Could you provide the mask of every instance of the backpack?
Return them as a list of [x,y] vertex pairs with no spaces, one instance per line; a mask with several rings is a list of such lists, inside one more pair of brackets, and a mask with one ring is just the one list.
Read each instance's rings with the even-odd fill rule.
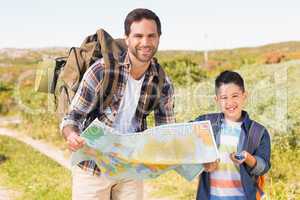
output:
[[[262,125],[254,121],[253,120],[250,126],[248,139],[247,148],[247,149],[249,152],[253,152],[259,145],[262,137],[264,133],[265,129]],[[265,181],[265,175],[261,175],[261,176],[256,177],[256,185],[258,190],[256,194],[256,200],[259,200],[263,198],[264,194],[263,189],[264,189]]]
[[[101,58],[105,59],[104,60],[105,66],[109,68],[113,65],[118,61],[120,56],[126,51],[126,45],[123,39],[114,40],[107,32],[100,28],[96,33],[85,38],[85,39],[79,48],[77,47],[73,47],[70,49],[67,57],[60,57],[55,59],[55,66],[53,78],[51,83],[50,92],[54,94],[55,103],[56,107],[56,112],[61,120],[69,110],[69,106],[78,88],[82,78],[86,70],[97,60]],[[104,76],[103,87],[106,95],[106,88],[108,88],[107,76]],[[108,102],[110,97],[107,96],[104,101],[105,106]]]
[[[250,126],[249,133],[247,140],[247,144],[246,149],[248,152],[254,152],[258,147],[265,130],[265,127],[253,120]],[[256,194],[256,199],[259,200],[263,198],[264,194],[263,190],[265,183],[265,175],[261,175],[263,176],[254,177],[256,184],[256,186],[258,190]],[[210,120],[212,125],[220,123],[220,115],[218,114],[207,114],[209,115],[205,115],[205,120]]]
[[[98,59],[103,58],[105,68],[109,69],[119,67],[119,61],[125,54],[127,50],[127,46],[124,39],[113,39],[105,30],[101,29],[96,32],[96,33],[85,38],[80,47],[72,47],[69,51],[68,56],[56,58],[54,70],[50,88],[50,93],[54,94],[54,99],[56,107],[56,112],[60,120],[64,117],[69,110],[69,107],[74,96],[80,84],[82,78],[86,70]],[[109,79],[109,70],[104,70],[104,75],[102,83],[103,92],[102,103],[103,108],[105,108],[111,103],[117,84],[113,84]],[[158,70],[159,77],[158,90],[162,90],[165,78],[165,73],[159,65]],[[85,127],[94,119],[97,117],[97,107],[87,117]],[[158,94],[152,108],[157,105],[160,95],[159,91]],[[154,59],[156,63],[158,61]]]

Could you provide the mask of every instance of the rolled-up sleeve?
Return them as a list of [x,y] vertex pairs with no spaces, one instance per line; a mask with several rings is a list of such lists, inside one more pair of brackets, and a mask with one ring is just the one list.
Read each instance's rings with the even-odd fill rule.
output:
[[263,173],[263,172],[266,167],[266,163],[263,159],[258,156],[254,156],[256,159],[256,163],[255,167],[251,170],[251,174],[255,175],[259,175]]

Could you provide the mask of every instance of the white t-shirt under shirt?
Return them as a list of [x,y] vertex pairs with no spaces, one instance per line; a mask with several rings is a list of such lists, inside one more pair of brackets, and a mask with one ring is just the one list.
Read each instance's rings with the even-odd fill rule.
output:
[[140,97],[141,89],[144,79],[145,76],[138,80],[133,79],[131,75],[129,75],[128,78],[125,89],[124,94],[121,100],[120,106],[115,120],[112,127],[123,133],[135,132],[135,131],[137,127],[137,123],[135,119],[135,114]]
[[220,156],[220,161],[218,169],[210,174],[210,184],[211,182],[210,191],[210,200],[246,200],[245,196],[241,181],[240,171],[239,170],[239,166],[233,163],[233,162],[230,158],[230,153],[237,152],[237,148],[241,131],[241,122],[224,121],[226,122],[221,125],[220,135],[220,144],[219,148]]

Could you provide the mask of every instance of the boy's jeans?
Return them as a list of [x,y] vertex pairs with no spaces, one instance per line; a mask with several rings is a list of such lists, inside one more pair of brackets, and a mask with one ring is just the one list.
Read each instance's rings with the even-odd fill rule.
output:
[[73,184],[72,185],[72,199],[75,200],[143,200],[143,182],[138,180],[127,180],[117,181],[109,179],[104,176],[94,176],[83,170],[79,166],[74,166],[72,169]]

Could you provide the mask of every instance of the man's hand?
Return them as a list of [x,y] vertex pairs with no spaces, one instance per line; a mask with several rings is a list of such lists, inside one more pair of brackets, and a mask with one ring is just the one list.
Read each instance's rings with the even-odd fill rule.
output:
[[203,165],[204,167],[204,171],[208,172],[212,172],[216,170],[218,167],[219,160],[218,162],[218,160],[213,162],[208,163],[204,163]]
[[63,134],[66,140],[68,145],[68,149],[74,152],[83,147],[85,143],[84,139],[82,139],[79,135],[79,130],[73,127],[71,127],[67,126],[63,128]]
[[69,150],[73,151],[74,152],[83,147],[85,143],[84,139],[83,139],[75,132],[71,132],[73,133],[70,133],[66,139],[67,139],[67,142]]

